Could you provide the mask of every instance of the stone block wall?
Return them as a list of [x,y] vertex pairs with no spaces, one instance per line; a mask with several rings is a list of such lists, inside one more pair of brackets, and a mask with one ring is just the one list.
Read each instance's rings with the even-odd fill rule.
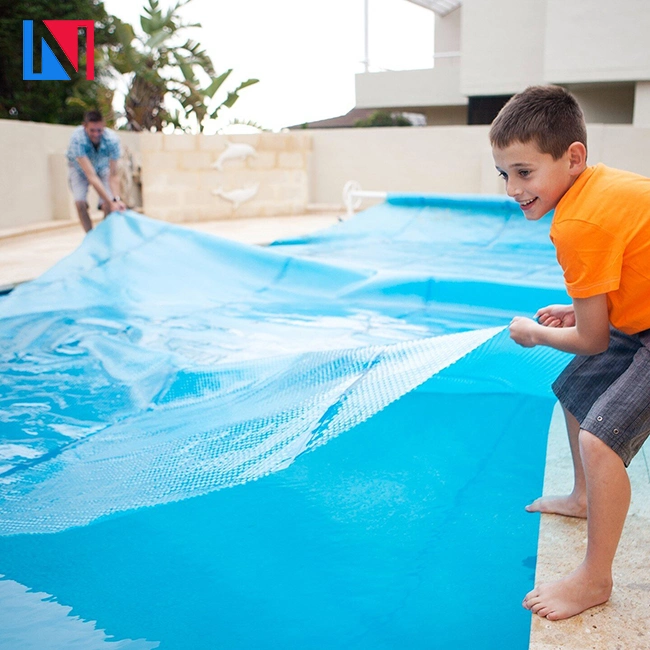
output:
[[[140,136],[142,190],[144,214],[158,219],[176,222],[299,214],[306,212],[309,186],[307,170],[311,141],[309,134],[299,133],[263,133],[251,135],[170,135],[145,133]],[[214,167],[221,160],[221,169]],[[239,150],[240,157],[231,155]]]

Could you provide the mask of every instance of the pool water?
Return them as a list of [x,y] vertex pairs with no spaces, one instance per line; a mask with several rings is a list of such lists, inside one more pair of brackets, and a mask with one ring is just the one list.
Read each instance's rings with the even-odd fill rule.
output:
[[[436,648],[527,649],[530,614],[520,606],[521,597],[533,584],[539,516],[526,513],[522,507],[541,491],[550,400],[501,394],[456,395],[415,391],[313,453],[302,456],[287,469],[253,482],[179,503],[150,508],[53,535],[32,535],[0,538],[0,574],[73,608],[71,614],[92,622],[116,640],[145,639],[169,650],[297,648],[412,649]],[[22,612],[24,628],[47,647],[48,627],[38,629],[27,605]],[[8,645],[0,624],[0,648],[21,647]]]

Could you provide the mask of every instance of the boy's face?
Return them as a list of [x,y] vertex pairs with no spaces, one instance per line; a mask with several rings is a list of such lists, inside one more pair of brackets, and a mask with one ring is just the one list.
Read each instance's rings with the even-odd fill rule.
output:
[[493,155],[496,167],[500,175],[505,179],[507,194],[516,200],[528,220],[537,220],[555,208],[559,201],[572,185],[585,166],[584,159],[580,170],[576,166],[571,146],[561,159],[556,160],[549,154],[541,152],[535,143],[531,142],[524,144],[520,142],[515,142],[502,149],[493,147]]

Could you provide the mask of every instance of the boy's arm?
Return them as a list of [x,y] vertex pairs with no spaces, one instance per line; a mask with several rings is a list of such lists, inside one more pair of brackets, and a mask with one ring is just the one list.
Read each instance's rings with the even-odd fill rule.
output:
[[588,298],[573,298],[576,323],[571,327],[546,327],[528,318],[515,317],[510,325],[510,335],[513,340],[524,347],[533,347],[537,345],[543,345],[574,354],[585,355],[592,355],[602,353],[607,349],[609,342],[609,320],[606,293]]

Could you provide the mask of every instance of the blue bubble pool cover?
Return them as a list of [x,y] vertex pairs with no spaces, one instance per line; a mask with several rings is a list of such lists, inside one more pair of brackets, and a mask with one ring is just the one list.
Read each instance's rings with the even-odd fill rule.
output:
[[[502,328],[515,313],[532,313],[537,306],[566,299],[546,226],[526,223],[514,202],[501,198],[391,196],[389,200],[330,230],[263,248],[242,245],[129,213],[113,215],[88,235],[80,248],[38,279],[16,289],[0,303],[0,534],[52,532],[85,524],[109,514],[179,500],[250,481],[289,466],[299,456],[365,420],[472,352],[473,378],[503,390],[542,395],[565,358],[548,350],[524,351],[511,344]],[[468,384],[460,375],[454,384],[461,393]]]
[[542,487],[546,440],[554,399],[548,387],[568,357],[546,348],[524,349],[511,342],[505,328],[514,314],[532,315],[540,305],[567,301],[545,220],[528,224],[515,204],[502,197],[391,196],[387,201],[325,231],[262,248],[242,245],[130,213],[112,215],[86,237],[81,247],[42,276],[0,299],[0,648],[28,650],[92,649],[247,650],[345,648],[357,650],[439,649],[526,650],[531,616],[519,603],[534,580],[538,517],[522,510]]

